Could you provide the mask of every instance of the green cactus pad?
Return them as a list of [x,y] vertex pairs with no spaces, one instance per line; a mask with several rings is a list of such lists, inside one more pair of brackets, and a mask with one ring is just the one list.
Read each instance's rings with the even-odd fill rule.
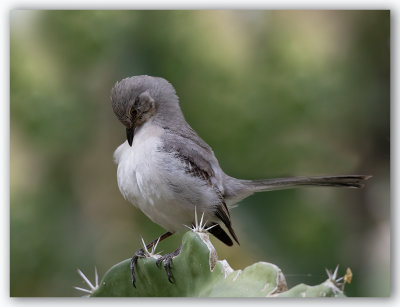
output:
[[280,297],[302,297],[337,296],[343,294],[328,280],[320,285],[312,287],[301,284],[287,291],[285,278],[280,269],[275,265],[263,262],[259,262],[247,267],[243,270],[233,270],[225,260],[218,260],[215,250],[209,239],[208,234],[188,231],[183,238],[181,254],[174,258],[171,268],[176,283],[169,283],[164,268],[156,267],[156,257],[140,258],[135,268],[136,276],[136,289],[132,286],[130,278],[130,259],[125,260],[113,266],[107,271],[96,290],[92,292],[91,296],[124,297],[265,297],[269,296]]

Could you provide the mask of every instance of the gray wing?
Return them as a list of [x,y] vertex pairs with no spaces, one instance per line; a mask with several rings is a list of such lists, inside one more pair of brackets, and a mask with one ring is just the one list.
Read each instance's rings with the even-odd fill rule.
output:
[[[179,132],[173,131],[169,129],[165,129],[165,132],[162,137],[163,150],[174,155],[174,156],[182,161],[185,167],[185,172],[200,179],[213,189],[217,196],[219,201],[216,207],[215,212],[216,217],[221,220],[228,229],[235,241],[239,243],[236,235],[231,225],[230,214],[224,199],[223,176],[224,174],[220,168],[217,160],[211,148],[190,128],[189,132],[184,130]],[[218,229],[210,232],[228,245],[232,245],[232,242],[227,242],[222,229],[218,226],[213,228]]]
[[207,176],[207,180],[210,180],[212,185],[216,186],[223,195],[224,192],[223,178],[224,174],[220,167],[218,162],[210,146],[202,140],[190,126],[188,126],[180,130],[174,130],[164,127],[165,132],[162,137],[163,141],[163,149],[164,151],[178,155],[188,162],[196,166],[198,170]]

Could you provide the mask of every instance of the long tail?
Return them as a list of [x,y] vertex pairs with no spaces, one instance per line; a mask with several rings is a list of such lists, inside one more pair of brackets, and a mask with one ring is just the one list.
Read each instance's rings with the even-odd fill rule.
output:
[[276,190],[294,188],[304,186],[323,186],[338,187],[361,188],[364,186],[364,181],[372,177],[367,175],[341,175],[337,176],[323,176],[301,177],[278,178],[272,179],[250,180],[240,180],[241,183],[254,192],[258,192]]
[[[364,186],[364,181],[372,177],[368,175],[349,175],[327,176],[295,177],[254,180],[243,180],[225,175],[224,197],[227,205],[231,207],[238,202],[249,196],[255,192],[259,192],[275,190],[312,186],[336,187],[361,188]],[[232,241],[220,226],[217,223],[217,228],[210,232],[227,245],[232,245]],[[229,229],[230,233],[235,239],[238,242],[237,238],[230,224],[224,223]]]

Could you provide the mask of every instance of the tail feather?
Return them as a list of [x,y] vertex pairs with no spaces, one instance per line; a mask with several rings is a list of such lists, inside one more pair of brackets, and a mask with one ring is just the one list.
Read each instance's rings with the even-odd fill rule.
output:
[[[364,182],[372,177],[368,175],[349,175],[327,176],[295,177],[254,180],[241,180],[225,175],[225,184],[224,199],[226,203],[230,208],[234,206],[234,204],[256,192],[268,191],[285,189],[301,187],[314,186],[339,187],[358,188],[364,187]],[[211,233],[227,245],[231,246],[233,242],[222,228],[218,225],[208,231]],[[227,221],[217,215],[224,223],[228,228],[235,241],[239,243],[235,234],[231,226],[230,220],[228,214]]]
[[241,180],[241,183],[254,192],[258,192],[276,190],[294,188],[304,186],[323,186],[338,187],[361,188],[364,186],[364,181],[372,177],[367,175],[341,175],[337,176],[323,176],[301,177],[278,178],[272,179],[250,180]]

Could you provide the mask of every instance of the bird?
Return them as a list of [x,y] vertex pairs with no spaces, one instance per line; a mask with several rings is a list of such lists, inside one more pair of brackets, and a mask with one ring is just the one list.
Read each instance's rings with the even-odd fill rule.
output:
[[[208,232],[227,245],[239,244],[239,239],[232,226],[230,210],[237,203],[256,192],[260,192],[310,186],[361,188],[371,176],[363,175],[311,176],[248,180],[231,177],[222,170],[212,149],[194,130],[185,120],[175,88],[164,78],[145,75],[140,75],[125,78],[115,83],[111,90],[110,98],[113,111],[126,130],[126,141],[115,150],[113,157],[117,167],[117,181],[119,189],[124,198],[142,211],[151,220],[168,231],[145,247],[149,248],[189,225],[194,225],[195,213],[200,212],[206,223]],[[174,252],[163,255],[156,262],[159,267],[163,263],[169,282],[174,282],[171,267],[172,260],[180,253],[181,245]],[[132,255],[130,268],[132,285],[136,288],[135,266],[139,258],[146,256],[142,248]]]

